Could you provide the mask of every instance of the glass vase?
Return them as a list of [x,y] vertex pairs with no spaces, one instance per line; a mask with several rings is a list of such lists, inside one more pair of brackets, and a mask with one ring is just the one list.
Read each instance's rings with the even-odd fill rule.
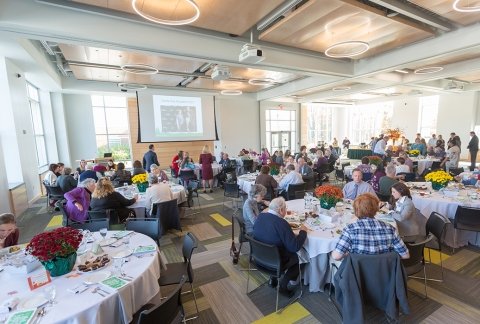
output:
[[63,275],[69,273],[73,268],[77,257],[77,253],[73,253],[65,257],[57,257],[51,260],[45,261],[41,261],[46,270],[50,272],[50,276],[55,277]]
[[139,192],[142,193],[146,192],[146,191],[148,187],[148,183],[138,183],[137,186]]
[[328,210],[332,209],[331,208],[336,206],[337,200],[332,198],[320,197],[319,199],[321,208]]
[[445,183],[432,182],[432,189],[437,191],[445,187],[446,187],[447,184]]

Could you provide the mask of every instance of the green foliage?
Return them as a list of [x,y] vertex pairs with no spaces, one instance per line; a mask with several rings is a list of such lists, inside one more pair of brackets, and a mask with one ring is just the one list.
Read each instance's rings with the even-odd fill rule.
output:
[[111,145],[109,149],[107,145],[104,145],[100,147],[98,147],[97,156],[103,158],[104,154],[104,153],[108,153],[111,152],[113,160],[119,162],[117,161],[122,161],[131,160],[131,157],[130,148],[128,144],[117,144],[115,145]]

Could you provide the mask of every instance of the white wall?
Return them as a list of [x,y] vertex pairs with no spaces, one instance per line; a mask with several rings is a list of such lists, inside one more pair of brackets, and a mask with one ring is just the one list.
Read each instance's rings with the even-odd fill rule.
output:
[[[392,127],[401,129],[404,133],[406,138],[411,141],[415,138],[417,133],[419,129],[419,103],[420,97],[406,97],[408,98],[401,99],[394,101],[393,110],[392,123]],[[377,134],[371,134],[374,135],[379,135]]]

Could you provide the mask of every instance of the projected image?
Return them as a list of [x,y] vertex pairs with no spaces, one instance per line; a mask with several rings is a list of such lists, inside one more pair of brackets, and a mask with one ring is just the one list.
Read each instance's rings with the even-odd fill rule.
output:
[[184,97],[162,96],[154,96],[153,100],[154,104],[155,132],[155,136],[170,136],[174,134],[176,136],[185,136],[200,135],[203,133],[201,107],[201,99],[196,97]]

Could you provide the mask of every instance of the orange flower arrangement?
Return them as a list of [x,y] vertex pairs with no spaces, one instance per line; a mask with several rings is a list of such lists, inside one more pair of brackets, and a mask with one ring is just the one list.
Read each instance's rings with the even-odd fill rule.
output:
[[337,202],[342,200],[343,196],[343,194],[342,190],[338,187],[331,185],[320,185],[322,186],[318,186],[315,190],[315,194],[318,199],[319,197],[320,205],[322,208],[329,209],[335,206]]
[[401,137],[402,133],[400,129],[399,128],[395,128],[393,129],[389,129],[385,130],[384,134],[394,141],[399,139]]

